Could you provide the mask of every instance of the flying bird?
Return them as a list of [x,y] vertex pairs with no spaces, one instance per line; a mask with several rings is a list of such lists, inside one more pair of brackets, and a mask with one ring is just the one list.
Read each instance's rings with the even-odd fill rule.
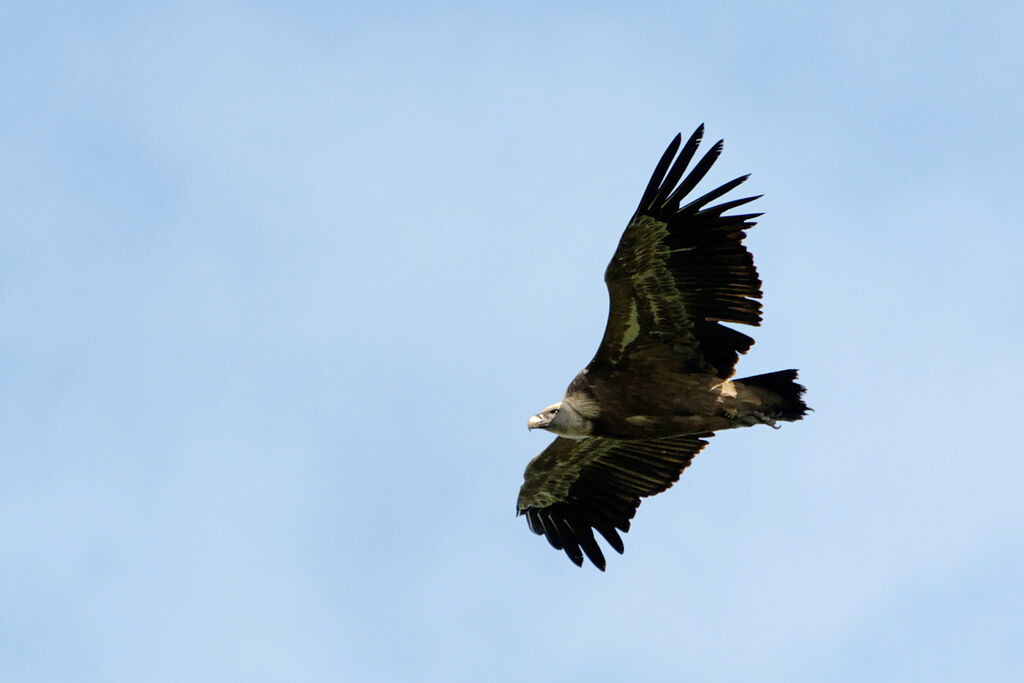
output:
[[561,400],[528,419],[528,428],[551,431],[558,437],[527,465],[517,504],[517,515],[525,515],[530,529],[582,567],[584,555],[603,571],[607,563],[594,535],[594,529],[621,555],[624,548],[619,532],[627,532],[642,498],[660,493],[672,485],[716,430],[800,420],[809,410],[802,399],[805,388],[796,383],[797,371],[792,369],[732,380],[738,357],[751,349],[754,339],[722,323],[761,324],[761,281],[742,239],[760,213],[727,213],[760,197],[752,196],[712,204],[748,179],[743,175],[691,201],[688,197],[721,154],[723,141],[719,141],[685,174],[704,136],[702,124],[684,144],[677,134],[661,158],[604,274],[611,304],[605,333],[594,358],[571,382]]

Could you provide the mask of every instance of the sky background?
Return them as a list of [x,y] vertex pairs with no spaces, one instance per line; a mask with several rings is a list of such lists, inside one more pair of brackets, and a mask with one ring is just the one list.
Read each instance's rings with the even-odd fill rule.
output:
[[[1012,3],[518,3],[514,9],[455,3],[5,3],[0,11],[0,680],[9,681],[466,681],[497,680],[1020,681],[1024,673],[1024,454],[1019,444],[1022,317],[1023,5]],[[704,188],[747,172],[765,215],[747,240],[765,284],[765,321],[739,375],[798,367],[814,412],[802,423],[719,434],[669,493],[647,500],[606,573],[574,566],[512,514],[524,466],[550,439],[526,430],[526,417],[555,401],[598,346],[608,305],[601,274],[664,146],[700,123],[727,147]]]

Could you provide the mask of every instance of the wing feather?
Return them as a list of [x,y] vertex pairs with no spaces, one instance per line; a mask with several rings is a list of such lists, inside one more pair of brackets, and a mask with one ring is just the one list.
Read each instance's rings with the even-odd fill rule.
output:
[[607,563],[592,531],[596,530],[620,555],[625,549],[618,531],[627,532],[641,498],[657,494],[669,488],[705,445],[709,434],[637,441],[597,438],[573,439],[558,437],[527,466],[517,504],[517,513],[526,515],[529,528],[538,535],[544,535],[555,549],[563,550],[575,564],[582,565],[584,554],[597,567],[604,570]]
[[686,372],[713,373],[724,378],[731,376],[739,355],[748,351],[754,340],[720,323],[760,324],[761,283],[751,256],[742,242],[758,213],[729,215],[725,212],[758,199],[758,195],[707,206],[748,180],[746,175],[727,182],[680,207],[680,202],[701,182],[722,152],[722,140],[714,144],[687,175],[686,169],[698,149],[704,131],[701,124],[674,158],[682,139],[677,135],[659,162],[634,215],[626,229],[605,274],[610,300],[609,317],[605,334],[591,367],[598,368],[625,365],[655,357],[663,360],[668,357]]
[[678,207],[680,200],[691,192],[707,173],[720,155],[724,147],[724,140],[718,140],[697,164],[694,169],[672,193],[665,205],[666,208],[674,206]]
[[664,178],[681,143],[681,134],[677,134],[671,142],[659,161],[646,188],[641,200],[641,206],[649,205],[654,203],[663,184]]

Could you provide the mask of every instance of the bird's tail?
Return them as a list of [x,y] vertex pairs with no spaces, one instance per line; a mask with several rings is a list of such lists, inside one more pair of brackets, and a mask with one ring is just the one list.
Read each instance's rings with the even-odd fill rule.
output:
[[779,396],[779,400],[776,406],[778,412],[774,419],[788,421],[798,421],[810,410],[804,402],[802,398],[806,388],[796,382],[797,370],[789,369],[735,380],[741,384],[767,390]]

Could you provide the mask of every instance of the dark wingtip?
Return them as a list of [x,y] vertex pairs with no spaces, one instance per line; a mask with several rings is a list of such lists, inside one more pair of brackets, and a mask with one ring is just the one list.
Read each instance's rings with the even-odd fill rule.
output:
[[592,529],[588,526],[578,536],[579,545],[586,555],[595,566],[604,571],[606,564],[605,558],[593,535]]
[[611,546],[615,550],[621,555],[624,551],[624,544],[611,522],[599,521],[595,526],[595,528]]

